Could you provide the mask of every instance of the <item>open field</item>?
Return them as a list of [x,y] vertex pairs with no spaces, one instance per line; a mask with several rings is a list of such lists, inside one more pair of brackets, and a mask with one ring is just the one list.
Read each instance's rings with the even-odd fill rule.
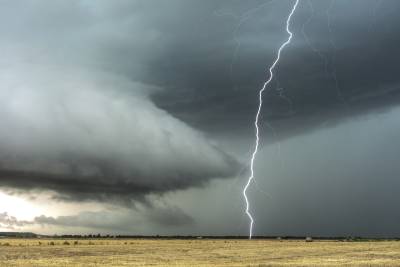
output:
[[280,240],[167,240],[119,239],[90,239],[78,240],[70,239],[66,240],[56,239],[0,239],[0,266],[83,266],[87,267],[94,266],[283,266],[335,266],[339,265],[358,266],[400,266],[400,242],[394,241],[346,242],[338,241],[316,241],[312,242]]

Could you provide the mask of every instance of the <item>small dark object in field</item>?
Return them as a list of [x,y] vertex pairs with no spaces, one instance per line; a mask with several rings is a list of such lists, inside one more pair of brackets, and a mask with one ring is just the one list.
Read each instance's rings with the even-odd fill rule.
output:
[[80,243],[78,241],[74,241],[74,245],[78,245]]
[[56,244],[52,241],[48,243],[50,244],[48,245],[54,246]]
[[71,244],[67,241],[65,241],[64,240],[63,245],[69,245]]

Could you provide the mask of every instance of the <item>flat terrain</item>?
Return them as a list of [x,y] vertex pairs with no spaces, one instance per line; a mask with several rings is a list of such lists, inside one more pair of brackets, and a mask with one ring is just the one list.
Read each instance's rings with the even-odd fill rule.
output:
[[152,240],[130,239],[69,240],[51,239],[0,239],[0,266],[83,266],[87,267],[94,266],[283,266],[335,266],[339,265],[356,266],[400,266],[400,242],[392,241],[349,242],[337,241],[313,241],[315,242],[276,240],[208,240],[204,239],[196,240]]

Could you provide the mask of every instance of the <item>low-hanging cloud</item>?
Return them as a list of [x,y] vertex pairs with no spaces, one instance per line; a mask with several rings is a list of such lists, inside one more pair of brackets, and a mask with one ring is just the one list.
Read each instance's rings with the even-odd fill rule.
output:
[[160,207],[160,206],[144,211],[122,210],[116,210],[112,211],[108,210],[96,211],[97,212],[90,211],[84,212],[74,215],[61,216],[55,217],[43,215],[35,217],[32,221],[15,221],[21,226],[27,226],[36,225],[58,227],[80,227],[87,228],[129,232],[149,223],[154,226],[160,226],[170,228],[177,228],[192,225],[194,222],[192,217],[191,217],[178,207],[174,206],[168,206]]
[[0,228],[4,228],[12,230],[17,228],[22,227],[33,224],[33,222],[21,220],[19,220],[14,216],[11,215],[6,212],[2,212],[4,213],[0,213]]
[[15,230],[21,230],[39,226],[43,227],[64,228],[96,229],[117,232],[132,232],[146,225],[150,224],[155,227],[161,226],[171,229],[175,229],[195,224],[193,218],[178,207],[173,205],[155,205],[155,207],[143,209],[130,209],[114,207],[113,210],[108,209],[96,211],[87,211],[72,215],[54,216],[43,215],[37,216],[30,220],[20,220],[6,212],[0,213],[0,228]]
[[235,174],[237,162],[198,132],[154,105],[148,98],[147,94],[155,88],[104,73],[88,72],[60,71],[49,69],[33,69],[32,65],[4,70],[0,83],[0,119],[2,123],[0,131],[0,186],[25,190],[42,189],[55,191],[60,197],[73,200],[115,198],[143,199],[146,195],[202,185],[212,178],[230,177]]

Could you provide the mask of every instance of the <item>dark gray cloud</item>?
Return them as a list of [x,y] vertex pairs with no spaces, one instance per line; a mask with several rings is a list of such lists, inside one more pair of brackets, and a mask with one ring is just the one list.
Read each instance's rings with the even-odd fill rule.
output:
[[[203,1],[191,0],[151,1],[42,1],[0,1],[0,121],[0,186],[20,190],[50,190],[56,192],[58,198],[69,200],[99,199],[109,201],[145,200],[148,195],[202,186],[215,178],[228,178],[236,174],[240,164],[211,139],[217,137],[228,151],[235,151],[240,156],[253,137],[253,123],[258,91],[266,79],[267,68],[274,58],[277,48],[287,36],[284,30],[285,20],[293,1]],[[263,134],[270,134],[261,142],[269,142],[296,136],[351,121],[357,116],[386,112],[399,104],[400,82],[398,72],[400,33],[399,1],[393,0],[334,0],[330,1],[302,0],[292,20],[293,41],[284,51],[272,84],[264,96],[261,125]],[[143,215],[147,220],[160,221],[160,225],[185,225],[195,222],[176,208],[158,210],[152,206],[152,211]],[[50,224],[68,224],[73,218],[41,217]],[[204,216],[208,216],[199,203],[193,203]],[[272,167],[261,171],[262,175],[274,171]],[[366,187],[372,187],[375,182],[369,178]],[[336,160],[345,151],[335,151]],[[303,181],[308,175],[304,172],[298,181]],[[274,139],[270,133],[271,125],[276,134]],[[317,183],[315,191],[325,187]],[[222,229],[215,226],[205,230]],[[356,177],[367,174],[354,173]],[[120,219],[127,222],[133,218]]]
[[[382,107],[397,104],[399,100],[399,84],[397,72],[399,35],[397,11],[399,7],[398,1],[382,1],[379,5],[374,1],[311,1],[314,13],[306,1],[302,1],[293,19],[292,28],[294,35],[292,44],[285,49],[281,61],[276,70],[276,77],[264,97],[263,119],[276,127],[283,137],[317,128],[326,121],[334,120],[338,121]],[[286,37],[284,21],[292,1],[276,1],[253,12],[251,17],[244,21],[236,32],[236,39],[241,43],[230,74],[231,63],[237,44],[234,40],[233,31],[240,19],[230,16],[213,16],[201,13],[192,20],[210,18],[202,24],[203,28],[189,35],[180,33],[193,42],[183,48],[178,45],[171,47],[170,53],[164,53],[153,67],[152,76],[159,74],[160,84],[171,84],[172,91],[160,92],[155,99],[157,104],[198,127],[214,131],[239,132],[242,127],[247,135],[254,115],[257,93],[267,76],[266,70],[275,55],[277,47]],[[212,43],[201,39],[203,31],[208,33]],[[183,53],[194,54],[198,57],[178,56]],[[236,11],[232,5],[226,5],[225,9]],[[214,39],[214,31],[223,32]],[[303,36],[302,29],[305,23],[304,30],[309,41]],[[184,77],[180,76],[180,70],[186,71]],[[173,80],[178,80],[184,84],[177,85]],[[200,47],[192,43],[202,43]],[[337,76],[337,86],[333,76]]]
[[[142,71],[134,71],[134,67],[125,65],[127,59],[141,69],[147,68],[141,61],[153,52],[147,48],[149,42],[156,41],[160,32],[143,27],[145,15],[135,9],[146,11],[148,7],[142,3],[120,2],[111,6],[106,2],[95,5],[82,1],[42,3],[38,5],[29,1],[25,3],[1,3],[1,36],[0,47],[6,52],[0,63],[1,74],[0,81],[1,106],[0,113],[2,124],[0,131],[0,170],[1,186],[26,190],[53,190],[63,199],[102,199],[109,198],[142,200],[147,195],[153,193],[157,194],[206,184],[210,179],[234,176],[239,163],[202,134],[150,102],[150,95],[165,88],[156,86],[149,81],[139,82]],[[126,8],[132,9],[132,13],[124,14]],[[15,19],[14,13],[19,13],[20,20]]]
[[[3,40],[0,46],[7,52],[3,62],[26,61],[65,68],[65,66],[94,69],[124,76],[128,79],[160,86],[164,89],[151,96],[155,103],[191,125],[204,130],[236,132],[238,128],[248,129],[255,109],[254,104],[258,90],[266,78],[266,68],[275,55],[277,46],[287,37],[284,28],[285,18],[292,1],[192,1],[173,0],[166,3],[135,1],[120,1],[113,3],[99,1],[95,4],[82,1],[43,3],[39,5],[29,1],[22,6],[18,4],[3,3],[2,26]],[[397,48],[399,42],[397,10],[400,4],[394,0],[381,1],[310,1],[302,1],[293,19],[292,29],[295,35],[292,43],[284,52],[281,63],[277,68],[276,77],[265,97],[264,119],[283,127],[281,133],[291,135],[299,128],[311,129],[309,125],[303,127],[301,121],[315,115],[324,115],[310,125],[315,128],[322,122],[332,118],[343,118],[386,105],[387,101],[397,103],[399,82],[397,78],[396,66],[399,59]],[[337,87],[332,75],[335,71],[338,83]],[[323,55],[323,59],[314,52],[315,48]],[[302,34],[303,25],[308,40]],[[18,20],[12,15],[19,12]],[[387,94],[387,88],[391,88],[391,93]],[[55,16],[57,23],[52,22]]]
[[63,199],[87,199],[122,198],[143,199],[144,195],[204,185],[209,179],[234,176],[238,163],[201,134],[152,104],[145,95],[139,93],[147,86],[114,77],[108,77],[104,74],[70,73],[45,70],[36,71],[12,70],[8,69],[5,73],[16,76],[3,77],[2,101],[0,117],[2,118],[0,165],[0,176],[2,186],[28,190],[37,189],[46,189],[56,191]]

